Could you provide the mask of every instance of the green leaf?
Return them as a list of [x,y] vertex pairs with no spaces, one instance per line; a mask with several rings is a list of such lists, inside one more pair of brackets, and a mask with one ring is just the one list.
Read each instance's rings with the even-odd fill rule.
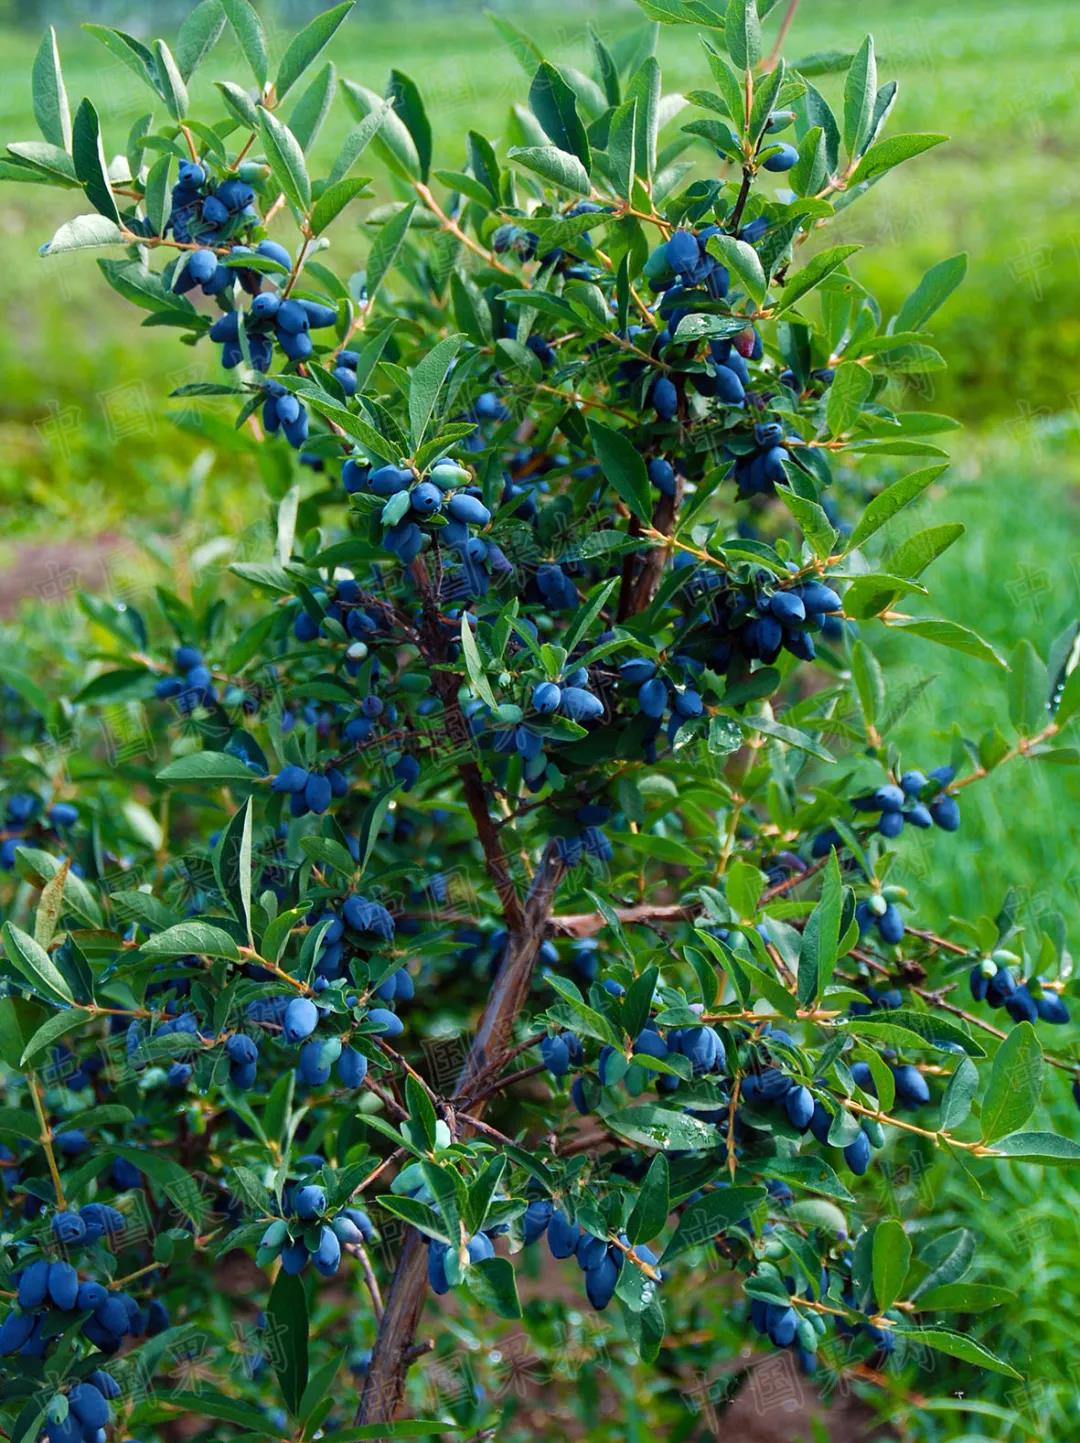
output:
[[410,438],[415,451],[421,445],[431,424],[440,395],[466,337],[458,334],[445,338],[428,351],[413,371],[410,380],[408,401],[410,424]]
[[831,555],[838,534],[820,504],[804,497],[789,487],[777,485],[774,490],[781,497],[798,524],[808,545],[817,557],[824,559]]
[[[899,1008],[889,1011],[887,1017],[861,1017],[849,1019],[844,1025],[846,1029],[860,1036],[879,1037],[887,1041],[894,1035],[905,1045],[910,1045],[916,1037],[934,1049],[946,1044],[951,1049],[959,1046],[969,1057],[985,1057],[985,1051],[981,1044],[956,1021],[929,1011],[920,1011],[910,1008]],[[905,1042],[901,1034],[909,1034]],[[892,1028],[893,1033],[882,1030]]]
[[766,1198],[766,1189],[760,1186],[725,1186],[709,1191],[683,1208],[678,1225],[661,1258],[661,1263],[667,1263],[694,1247],[709,1245],[715,1236],[751,1213]]
[[891,573],[902,577],[917,578],[933,561],[953,544],[965,531],[964,523],[952,522],[929,528],[914,534],[899,545],[888,559],[888,568]]
[[961,253],[930,268],[911,295],[904,301],[893,323],[892,329],[900,333],[921,331],[930,318],[962,281],[966,273],[967,265],[967,253]]
[[903,1285],[908,1273],[912,1252],[911,1242],[901,1223],[895,1219],[885,1219],[875,1227],[873,1237],[872,1262],[873,1284],[877,1311],[885,1313],[902,1294]]
[[321,129],[334,98],[337,82],[336,69],[329,61],[319,72],[300,96],[290,114],[288,124],[305,154],[310,150]]
[[781,294],[776,310],[777,315],[788,309],[846,262],[851,255],[861,247],[856,244],[847,244],[832,247],[820,252],[812,258],[808,264],[788,281]]
[[848,155],[855,158],[870,130],[878,84],[875,52],[873,38],[868,35],[853,59],[846,78],[844,93],[843,139]]
[[948,140],[946,134],[908,134],[893,136],[872,146],[862,157],[848,184],[849,190],[862,183],[879,178],[897,165]]
[[275,78],[274,87],[278,102],[282,99],[327,45],[353,7],[353,0],[347,1],[321,13],[293,37],[283,56]]
[[175,52],[177,64],[182,77],[186,83],[217,42],[226,24],[226,18],[219,0],[201,0],[185,18],[178,31]]
[[891,629],[909,632],[940,645],[959,651],[1007,670],[1007,664],[991,645],[973,631],[952,621],[941,619],[926,618],[894,619],[888,623]]
[[465,1275],[465,1281],[469,1291],[482,1306],[504,1319],[515,1320],[521,1318],[522,1311],[517,1292],[514,1268],[509,1259],[498,1257],[483,1259],[469,1267]]
[[182,922],[151,936],[142,945],[141,950],[144,956],[163,957],[177,957],[191,955],[215,957],[233,961],[241,960],[237,944],[231,935],[219,927],[203,922]]
[[826,407],[826,420],[830,436],[837,437],[850,430],[860,414],[873,386],[873,377],[865,366],[853,361],[841,364],[836,370],[832,384],[829,389]]
[[[451,1242],[445,1221],[429,1205],[409,1196],[399,1196],[388,1193],[381,1193],[377,1199],[379,1206],[434,1239],[447,1243]],[[364,1121],[373,1125],[374,1119],[365,1116]]]
[[719,1136],[715,1127],[685,1113],[653,1104],[642,1104],[622,1108],[604,1116],[603,1124],[617,1135],[632,1143],[655,1149],[692,1150],[713,1148],[718,1145]]
[[1080,1144],[1068,1138],[1045,1131],[1012,1133],[994,1141],[995,1155],[1050,1164],[1065,1164],[1072,1165],[1080,1161]]
[[401,118],[412,140],[418,159],[421,179],[426,182],[429,176],[433,145],[431,126],[418,87],[410,77],[395,69],[391,71],[387,97],[392,100],[395,114]]
[[762,35],[756,0],[729,0],[725,14],[724,31],[724,42],[733,63],[737,70],[748,70],[753,68],[761,57]]
[[235,813],[223,833],[214,854],[214,868],[220,889],[238,920],[244,924],[249,944],[254,946],[251,929],[252,873],[252,802],[250,796],[242,807]]
[[259,127],[259,117],[260,109],[245,90],[231,82],[223,81],[214,81],[228,108],[241,123],[251,129],[257,131]]
[[393,103],[389,100],[384,100],[358,123],[350,132],[343,143],[328,178],[331,187],[346,176],[348,172],[379,131],[387,117],[393,110]]
[[606,158],[609,176],[617,194],[629,199],[633,187],[636,162],[635,148],[637,99],[631,99],[620,105],[612,114],[608,135]]
[[651,523],[651,492],[644,460],[639,450],[624,432],[617,431],[599,422],[589,419],[588,430],[598,460],[605,477],[634,516],[647,525]]
[[959,1060],[948,1083],[942,1100],[940,1120],[942,1129],[952,1131],[968,1118],[979,1084],[979,1073],[974,1063],[966,1056]]
[[79,1008],[71,1008],[50,1016],[34,1034],[32,1038],[26,1045],[19,1059],[19,1067],[28,1067],[40,1053],[53,1046],[59,1039],[82,1026],[93,1018],[93,1014]]
[[68,1004],[74,1004],[74,997],[66,978],[53,961],[48,952],[31,936],[9,921],[4,924],[2,933],[5,952],[10,962],[35,990],[49,998]]
[[844,908],[844,890],[835,848],[830,853],[825,872],[822,894],[804,929],[799,953],[798,980],[799,1002],[808,1007],[829,986],[836,963],[841,933],[841,921]]
[[328,187],[315,203],[310,216],[310,227],[313,235],[319,236],[341,212],[346,205],[366,189],[369,183],[367,177],[353,177],[343,179]]
[[1014,1026],[995,1054],[989,1083],[981,1111],[982,1141],[988,1144],[994,1143],[1021,1128],[1035,1110],[1041,1094],[1044,1066],[1041,1046],[1033,1025],[1025,1021]]
[[665,1225],[670,1208],[670,1184],[668,1160],[662,1152],[653,1158],[626,1226],[626,1233],[631,1246],[635,1246],[659,1235]]
[[219,0],[260,89],[265,87],[268,76],[268,56],[265,32],[258,15],[248,0]]
[[588,195],[591,187],[588,174],[577,157],[552,146],[532,146],[528,147],[513,147],[508,151],[509,158],[559,187],[579,195]]
[[654,57],[649,56],[636,73],[627,87],[626,101],[636,101],[634,146],[636,174],[651,185],[656,167],[661,93],[661,75],[659,66]]
[[136,75],[144,83],[160,97],[155,59],[151,51],[137,39],[121,31],[98,25],[84,23],[83,28],[103,45]]
[[901,477],[872,500],[867,507],[848,540],[848,550],[854,550],[927,489],[948,467],[947,461],[913,472]]
[[1010,721],[1022,736],[1030,736],[1042,729],[1047,720],[1047,701],[1050,691],[1050,683],[1046,665],[1027,639],[1021,639],[1013,650],[1009,659],[1010,672],[1007,686]]
[[394,263],[409,228],[416,202],[410,202],[380,228],[369,254],[366,272],[366,283],[370,305],[387,273]]
[[116,225],[121,221],[109,180],[97,111],[88,99],[84,99],[77,109],[73,123],[72,156],[76,174],[88,198],[98,212]]
[[486,675],[473,630],[469,623],[473,619],[467,611],[462,614],[460,633],[462,652],[469,680],[477,696],[493,709],[498,705],[492,691]]
[[366,88],[346,80],[343,85],[350,105],[360,122],[378,112],[382,118],[369,142],[388,168],[410,184],[421,177],[421,160],[409,129],[393,107],[386,111],[384,98]]
[[1022,1375],[971,1338],[944,1328],[923,1328],[904,1325],[892,1328],[894,1335],[931,1348],[980,1367],[1020,1380]]
[[747,293],[756,305],[760,306],[765,296],[768,283],[757,252],[750,244],[725,234],[719,234],[710,238],[707,244],[708,251],[733,271],[742,281]]
[[202,751],[181,757],[168,764],[156,777],[160,781],[247,782],[251,784],[259,780],[256,774],[237,757],[229,753]]
[[556,68],[545,60],[537,70],[529,90],[529,104],[548,137],[562,151],[575,155],[588,173],[591,168],[591,152],[585,128],[578,114],[576,95]]
[[159,89],[173,118],[178,121],[183,120],[187,112],[188,104],[188,93],[182,76],[170,49],[164,41],[159,39],[154,42],[156,69]]
[[274,1328],[274,1346],[269,1352],[286,1407],[293,1416],[297,1416],[308,1378],[308,1333],[309,1329],[306,1294],[303,1284],[298,1277],[280,1270],[272,1288],[265,1308]]
[[[918,1306],[919,1311],[954,1311],[968,1313],[983,1311],[1015,1301],[1016,1294],[1005,1288],[976,1283],[961,1282],[939,1285],[919,1295]],[[1080,1156],[1079,1148],[1076,1156]]]
[[275,178],[285,196],[299,211],[306,213],[311,204],[311,188],[302,148],[293,133],[271,112],[260,107],[259,122],[268,161]]
[[828,749],[800,730],[762,715],[747,717],[739,717],[738,720],[746,732],[752,733],[756,732],[779,741],[788,746],[792,746],[828,763],[834,763],[836,759]]
[[55,29],[51,25],[43,37],[32,66],[31,77],[33,108],[38,127],[46,141],[64,151],[70,150],[72,142],[71,120]]

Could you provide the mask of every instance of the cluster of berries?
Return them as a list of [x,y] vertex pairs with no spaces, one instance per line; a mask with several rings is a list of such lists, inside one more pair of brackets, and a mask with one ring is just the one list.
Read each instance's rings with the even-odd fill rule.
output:
[[[302,362],[312,355],[314,345],[310,331],[334,326],[338,317],[335,309],[318,301],[294,297],[284,298],[275,290],[265,290],[254,296],[250,308],[244,317],[244,333],[252,365],[256,371],[265,372],[270,368],[275,340],[289,361]],[[229,310],[211,326],[210,339],[223,345],[222,362],[225,369],[232,369],[241,363],[244,358],[240,335],[241,311]],[[282,249],[271,242],[262,242],[260,248],[273,246],[276,252]]]
[[296,764],[288,764],[272,778],[271,791],[288,796],[290,815],[296,819],[310,814],[323,815],[328,809],[333,799],[341,799],[348,795],[348,778],[337,767],[328,767],[323,770],[309,770]]
[[197,242],[204,245],[222,244],[242,229],[257,222],[259,217],[254,204],[255,192],[252,186],[237,174],[215,184],[204,164],[186,160],[180,163],[177,182],[171,192],[171,212],[164,229],[182,244]]
[[[0,834],[0,870],[13,870],[16,850],[26,844],[40,806],[39,798],[30,793],[14,792],[6,797],[4,805],[4,818]],[[59,802],[52,805],[46,813],[46,819],[51,829],[58,834],[63,834],[78,822],[78,809],[71,803]]]
[[[551,1255],[559,1261],[573,1256],[585,1276],[586,1293],[591,1305],[598,1310],[606,1308],[613,1295],[630,1248],[625,1233],[619,1236],[620,1247],[606,1238],[598,1237],[586,1231],[546,1199],[533,1199],[526,1209],[523,1222],[525,1244],[530,1246],[546,1234]],[[646,1245],[639,1244],[632,1250],[637,1259],[654,1269],[658,1258]]]
[[188,715],[198,706],[209,706],[216,702],[217,696],[210,670],[206,667],[202,653],[195,646],[181,645],[174,651],[173,660],[175,675],[160,679],[155,686],[155,695],[160,699],[173,700],[182,715]]
[[1026,1021],[1033,1023],[1040,1020],[1057,1025],[1069,1022],[1068,1009],[1062,997],[1044,984],[1043,979],[1033,978],[1018,981],[1012,969],[1022,967],[1022,959],[1008,950],[998,949],[974,965],[969,976],[971,995],[977,1001],[988,1001],[993,1008],[1004,1008],[1014,1022]]
[[282,1270],[291,1275],[299,1275],[310,1263],[324,1277],[334,1277],[340,1265],[343,1247],[359,1245],[369,1242],[374,1232],[370,1217],[360,1208],[344,1207],[329,1215],[325,1188],[313,1183],[286,1187],[283,1198],[283,1216],[271,1222],[261,1237],[257,1257],[260,1267],[280,1258]]
[[955,778],[955,768],[947,765],[933,770],[928,777],[919,771],[908,771],[901,776],[899,784],[889,783],[877,788],[873,793],[852,799],[852,805],[857,812],[879,814],[876,830],[884,837],[893,838],[899,835],[906,823],[925,829],[935,826],[950,833],[958,830],[960,823],[959,804],[946,789]]

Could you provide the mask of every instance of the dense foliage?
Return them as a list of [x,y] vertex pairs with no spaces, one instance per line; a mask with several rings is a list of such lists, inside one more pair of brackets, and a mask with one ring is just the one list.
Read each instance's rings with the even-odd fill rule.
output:
[[[1057,737],[1080,707],[1069,637],[1044,662],[1027,639],[1004,661],[967,623],[923,612],[929,567],[964,531],[953,523],[901,533],[898,512],[935,494],[949,419],[908,405],[905,384],[943,366],[926,327],[963,276],[963,256],[936,265],[891,318],[857,280],[857,246],[819,244],[818,229],[942,135],[883,135],[897,86],[878,83],[873,44],[790,68],[761,42],[769,3],[644,3],[648,18],[700,27],[710,88],[664,96],[652,23],[611,49],[593,35],[590,74],[555,65],[502,20],[529,79],[500,146],[474,131],[448,147],[460,169],[438,169],[420,90],[395,70],[384,97],[344,81],[355,124],[328,176],[312,180],[305,158],[337,89],[332,64],[304,78],[351,8],[328,10],[291,41],[270,81],[264,30],[246,0],[202,0],[171,48],[90,26],[170,119],[144,118],[112,160],[91,99],[71,113],[51,32],[33,68],[40,141],[11,144],[3,178],[82,190],[90,204],[43,247],[43,260],[93,246],[111,288],[214,360],[217,379],[178,386],[182,406],[226,407],[263,461],[274,544],[180,594],[160,590],[158,616],[99,601],[92,618],[109,643],[70,702],[33,677],[5,672],[3,1057],[1,1410],[11,1439],[104,1440],[115,1423],[147,1440],[185,1414],[249,1439],[374,1438],[402,1411],[401,1435],[490,1429],[522,1403],[506,1374],[515,1339],[542,1358],[594,1362],[602,1334],[578,1306],[609,1312],[609,1348],[657,1367],[652,1405],[673,1437],[701,1412],[690,1385],[747,1336],[814,1371],[883,1382],[895,1362],[946,1354],[978,1395],[980,1373],[1020,1376],[965,1326],[1008,1294],[964,1279],[974,1255],[968,1232],[905,1227],[894,1190],[870,1185],[936,1155],[987,1191],[1009,1159],[1070,1163],[1076,1143],[1028,1126],[1048,1071],[1073,1077],[1073,1052],[1042,1050],[1047,1029],[1068,1022],[1069,958],[1060,918],[1022,916],[1011,897],[933,934],[892,867],[923,830],[957,831],[964,789],[1005,764],[1070,762]],[[1006,669],[1002,726],[941,756],[900,756],[889,735],[924,693],[891,687],[868,641],[880,626]],[[187,83],[228,25],[257,84],[218,83],[219,119],[196,119]],[[328,265],[326,230],[357,214],[373,237],[365,271],[342,278]],[[571,1266],[518,1296],[542,1249]],[[812,77],[845,68],[839,114]],[[384,201],[354,172],[363,156],[381,163]],[[728,1316],[718,1326],[700,1295],[705,1278]],[[459,1386],[424,1386],[436,1362]]]

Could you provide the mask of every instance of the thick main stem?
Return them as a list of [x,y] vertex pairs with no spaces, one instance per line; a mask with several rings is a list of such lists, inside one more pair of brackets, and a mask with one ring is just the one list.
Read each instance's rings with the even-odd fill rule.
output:
[[[521,927],[510,932],[504,959],[455,1089],[452,1101],[466,1098],[480,1076],[490,1072],[508,1053],[514,1023],[527,998],[537,955],[552,907],[562,867],[555,849],[549,845],[542,858],[523,909]],[[395,1270],[357,1413],[357,1423],[391,1422],[397,1415],[404,1398],[406,1377],[412,1357],[412,1346],[426,1297],[427,1275],[425,1246],[419,1232],[409,1229]],[[476,1115],[485,1105],[482,1098],[471,1109]]]

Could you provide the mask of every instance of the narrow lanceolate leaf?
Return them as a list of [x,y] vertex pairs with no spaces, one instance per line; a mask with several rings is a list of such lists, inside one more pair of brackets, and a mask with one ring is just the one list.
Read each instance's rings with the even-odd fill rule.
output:
[[827,864],[821,898],[807,922],[800,947],[798,973],[798,994],[801,1004],[808,1006],[825,991],[831,980],[837,960],[844,906],[844,893],[837,855],[833,849]]
[[328,43],[353,7],[353,0],[346,2],[319,14],[292,39],[283,57],[273,85],[279,102],[318,56]]
[[[404,121],[392,106],[388,113],[384,113],[375,133],[370,139],[374,150],[386,166],[405,181],[412,182],[421,177],[421,160],[412,136]],[[344,80],[343,85],[349,105],[360,122],[377,112],[385,112],[385,99],[374,92],[349,80]]]
[[268,57],[265,31],[258,15],[248,0],[220,0],[229,22],[235,34],[245,57],[260,88],[265,87],[268,76]]
[[353,128],[345,140],[331,169],[328,179],[331,186],[345,177],[355,162],[375,137],[387,116],[393,109],[393,100],[384,100]]
[[945,1328],[918,1328],[905,1325],[893,1328],[895,1336],[931,1348],[975,1365],[1019,1380],[1023,1376],[972,1338]]
[[848,541],[848,550],[852,550],[861,545],[901,510],[923,493],[948,468],[948,463],[942,463],[908,474],[895,482],[871,501],[857,524]]
[[288,124],[305,154],[310,149],[320,130],[332,103],[336,90],[336,72],[332,63],[328,62],[301,94],[289,117]]
[[319,236],[351,201],[366,190],[369,182],[367,177],[348,177],[327,188],[313,206],[310,217],[310,227],[313,235]]
[[759,257],[753,246],[732,236],[721,234],[710,238],[707,244],[709,252],[735,273],[742,282],[748,295],[759,307],[764,299],[767,287],[767,280]]
[[232,82],[224,81],[214,81],[228,108],[238,121],[254,130],[258,130],[260,110],[247,91]]
[[78,1008],[70,1008],[50,1016],[34,1034],[26,1046],[19,1060],[19,1065],[25,1067],[29,1065],[43,1052],[55,1045],[60,1038],[77,1029],[92,1019],[94,1013]]
[[969,1115],[979,1084],[979,1071],[969,1057],[961,1057],[957,1063],[942,1100],[940,1119],[942,1129],[952,1131],[966,1120]]
[[893,136],[872,146],[863,156],[849,182],[849,188],[853,188],[862,183],[876,179],[904,161],[928,150],[946,141],[948,137],[942,134],[925,133]]
[[72,155],[76,174],[89,200],[100,214],[118,225],[120,218],[109,180],[97,111],[89,99],[84,99],[78,108],[73,122]]
[[801,270],[790,279],[781,294],[776,313],[784,312],[841,266],[860,246],[853,244],[834,246],[819,253]]
[[493,710],[497,703],[485,673],[483,663],[470,622],[470,614],[466,611],[462,616],[460,635],[463,656],[469,681],[476,694]]
[[861,146],[870,129],[877,91],[877,70],[873,38],[868,35],[851,63],[846,79],[844,94],[843,139],[848,155],[853,157],[858,154]]
[[987,641],[972,630],[948,619],[930,618],[903,618],[891,617],[888,623],[891,629],[904,631],[1007,670],[1007,664],[1004,659]]
[[851,429],[858,417],[873,385],[873,377],[869,370],[857,361],[843,362],[836,370],[833,382],[828,391],[826,410],[826,420],[830,436],[839,437]]
[[788,487],[778,485],[775,490],[784,500],[803,533],[804,537],[816,556],[823,559],[831,554],[837,533],[824,510],[818,503],[805,498]]
[[762,35],[756,0],[729,0],[725,15],[724,32],[724,42],[734,65],[740,70],[752,69],[761,57]]
[[242,808],[236,812],[225,829],[214,855],[215,874],[222,894],[228,902],[238,920],[244,924],[249,945],[254,945],[251,929],[252,873],[252,806],[250,796]]
[[892,325],[892,330],[899,333],[919,331],[961,282],[966,274],[967,264],[967,253],[960,253],[931,267],[915,289],[902,305]]
[[423,442],[432,419],[441,392],[454,361],[465,340],[463,335],[453,335],[439,342],[415,368],[411,377],[408,397],[411,439],[415,451]]
[[268,162],[279,185],[288,200],[300,211],[306,213],[311,203],[311,186],[301,146],[287,126],[268,110],[260,109],[259,120]]
[[651,493],[645,464],[639,451],[625,434],[590,419],[588,423],[589,432],[602,472],[616,493],[638,520],[648,525],[651,520]]
[[606,154],[609,178],[620,196],[629,199],[635,175],[635,149],[637,100],[631,99],[618,107],[611,117]]
[[654,57],[650,56],[641,66],[627,87],[626,100],[636,100],[635,161],[637,175],[651,185],[656,166],[661,92],[661,74],[659,66]]
[[218,40],[227,22],[220,0],[201,0],[183,21],[178,33],[175,51],[176,61],[181,75],[186,83]]
[[381,227],[371,248],[366,273],[366,284],[369,306],[387,273],[393,264],[403,242],[415,208],[415,202],[410,202]]
[[911,1242],[901,1223],[895,1219],[885,1219],[874,1229],[872,1255],[872,1269],[875,1301],[879,1312],[886,1312],[902,1294],[903,1285],[908,1273],[912,1252]]
[[278,1273],[266,1305],[267,1313],[274,1327],[275,1347],[271,1352],[272,1362],[286,1407],[293,1416],[297,1415],[308,1379],[308,1341],[309,1327],[306,1294],[300,1278],[283,1270]]
[[1037,1105],[1041,1094],[1044,1065],[1041,1046],[1034,1028],[1027,1022],[1021,1022],[1012,1029],[995,1054],[989,1083],[982,1107],[981,1119],[983,1143],[991,1144],[1023,1127]]
[[529,147],[512,147],[508,153],[510,158],[559,187],[578,195],[587,195],[591,188],[588,174],[578,158],[553,146],[533,146]]
[[65,884],[70,868],[70,860],[66,858],[42,890],[35,917],[34,930],[34,939],[42,948],[47,948],[55,933],[63,908],[63,897]]
[[899,545],[889,556],[887,564],[890,573],[901,577],[916,578],[940,555],[952,545],[965,531],[964,523],[954,522],[931,527],[914,534]]
[[63,150],[70,150],[72,141],[70,111],[64,82],[55,30],[50,26],[43,38],[33,64],[31,75],[33,108],[36,121],[45,140]]
[[48,953],[34,938],[8,921],[2,931],[5,953],[12,966],[21,974],[35,991],[51,1000],[69,1004],[74,1004],[74,998],[67,981]]
[[188,106],[188,95],[184,80],[173,54],[165,42],[159,39],[155,41],[155,57],[158,87],[173,118],[178,121],[183,120],[186,115]]
[[1069,1138],[1043,1131],[1013,1133],[994,1142],[994,1153],[1021,1160],[1036,1161],[1046,1165],[1074,1165],[1080,1161],[1080,1144]]
[[395,114],[399,116],[413,142],[418,159],[421,181],[428,181],[433,151],[432,130],[418,86],[409,76],[396,69],[392,70],[386,97],[392,102]]
[[529,91],[530,106],[550,140],[561,150],[576,155],[588,172],[591,167],[591,152],[585,128],[577,112],[577,101],[575,93],[555,67],[545,61],[538,68]]
[[1050,689],[1050,683],[1047,667],[1027,638],[1021,640],[1013,650],[1009,658],[1010,672],[1008,683],[1009,716],[1014,726],[1023,735],[1031,736],[1045,725],[1047,717],[1046,702]]
[[143,954],[149,956],[174,957],[191,955],[214,957],[237,961],[240,955],[235,941],[231,935],[218,926],[203,922],[183,922],[175,925],[150,937],[143,945]]

